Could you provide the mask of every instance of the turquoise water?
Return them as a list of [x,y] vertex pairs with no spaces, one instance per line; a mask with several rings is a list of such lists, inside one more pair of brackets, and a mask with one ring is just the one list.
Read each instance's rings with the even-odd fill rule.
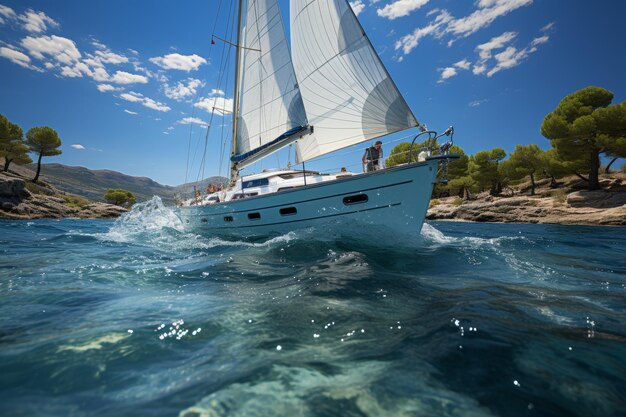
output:
[[1,221],[0,235],[0,416],[85,416],[626,416],[626,228],[428,222],[416,242],[361,243],[337,240],[320,231],[306,230],[259,242],[230,241],[182,232],[180,221],[155,198],[118,221],[86,220]]

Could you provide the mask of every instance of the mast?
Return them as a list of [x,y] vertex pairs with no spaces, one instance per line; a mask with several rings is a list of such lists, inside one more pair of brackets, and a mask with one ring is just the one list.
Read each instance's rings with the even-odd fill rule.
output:
[[[238,23],[237,28],[236,51],[235,71],[234,92],[234,106],[232,115],[233,133],[231,152],[231,156],[235,155],[237,151],[237,125],[239,114],[239,110],[240,94],[239,89],[241,69],[240,68],[241,63],[240,60],[241,44],[240,46],[241,38],[241,32],[243,9],[243,0],[239,0]],[[230,179],[231,185],[235,183],[238,175],[237,162],[231,161]]]

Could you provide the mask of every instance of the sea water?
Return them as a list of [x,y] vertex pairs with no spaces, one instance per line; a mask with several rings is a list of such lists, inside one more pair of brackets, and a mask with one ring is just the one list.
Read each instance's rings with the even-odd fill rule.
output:
[[625,228],[447,222],[428,222],[415,242],[348,241],[331,238],[324,230],[306,230],[255,242],[222,239],[185,232],[176,215],[156,199],[138,206],[119,220],[48,220],[0,222],[0,416],[486,416],[626,416],[626,232]]

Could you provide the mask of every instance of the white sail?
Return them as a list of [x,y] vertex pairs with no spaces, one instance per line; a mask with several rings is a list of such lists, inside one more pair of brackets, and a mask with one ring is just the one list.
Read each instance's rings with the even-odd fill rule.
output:
[[378,57],[349,5],[346,0],[291,0],[291,42],[294,66],[309,123],[314,129],[314,133],[299,140],[297,144],[298,161],[304,161],[351,145],[418,125],[417,121]]
[[308,125],[307,120],[294,72],[281,14],[277,0],[249,0],[245,9],[245,25],[242,31],[241,46],[241,60],[240,101],[237,126],[236,152],[235,159],[241,168],[288,143],[289,139],[280,136],[295,128]]

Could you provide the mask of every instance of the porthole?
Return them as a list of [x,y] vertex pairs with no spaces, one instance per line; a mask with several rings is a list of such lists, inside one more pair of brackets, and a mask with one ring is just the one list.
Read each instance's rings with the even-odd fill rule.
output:
[[202,218],[201,221],[201,223],[208,223],[208,220],[206,218]]
[[259,220],[261,217],[260,213],[256,212],[254,213],[248,213],[248,219],[251,220]]
[[281,208],[279,211],[282,216],[293,215],[297,214],[297,208],[295,207],[289,207],[285,208]]
[[368,201],[368,196],[365,194],[359,194],[355,195],[349,196],[343,198],[343,203],[346,205],[350,205],[364,203]]
[[231,222],[233,221],[233,217],[231,216],[225,216],[224,219],[225,222]]

